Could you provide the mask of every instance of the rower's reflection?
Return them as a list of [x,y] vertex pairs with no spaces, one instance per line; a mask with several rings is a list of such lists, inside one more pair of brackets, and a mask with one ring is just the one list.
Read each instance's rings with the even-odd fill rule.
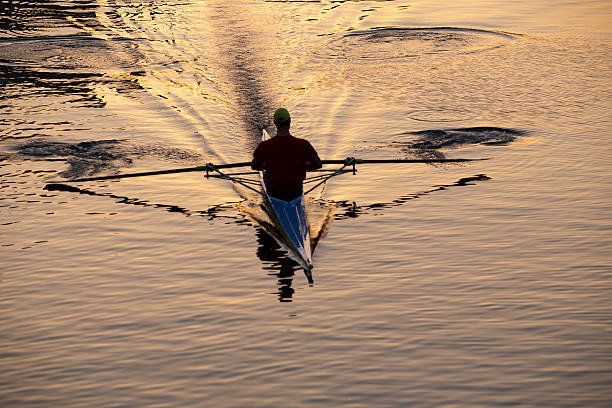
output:
[[294,291],[292,285],[295,272],[302,269],[298,263],[287,256],[287,252],[279,245],[277,241],[262,228],[256,228],[256,232],[258,243],[257,256],[265,265],[263,269],[267,271],[269,276],[275,276],[278,280],[277,294],[280,302],[291,302]]

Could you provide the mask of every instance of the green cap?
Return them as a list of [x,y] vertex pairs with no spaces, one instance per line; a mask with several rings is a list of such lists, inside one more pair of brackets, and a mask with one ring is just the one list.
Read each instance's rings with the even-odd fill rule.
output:
[[278,127],[278,125],[289,124],[290,122],[290,117],[289,112],[286,110],[288,109],[280,108],[275,111],[274,116],[274,122]]

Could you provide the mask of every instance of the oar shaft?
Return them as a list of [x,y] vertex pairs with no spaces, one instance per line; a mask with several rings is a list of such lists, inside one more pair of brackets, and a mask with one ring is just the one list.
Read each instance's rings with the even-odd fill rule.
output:
[[109,180],[125,178],[169,174],[187,172],[213,170],[214,168],[221,169],[250,166],[251,162],[242,162],[238,163],[234,163],[217,165],[211,164],[186,168],[181,168],[146,172],[130,173],[115,175],[92,177],[83,178],[51,182],[52,183],[80,182],[93,181]]
[[[484,160],[488,160],[488,158],[468,159],[463,159],[458,159],[354,159],[354,164],[385,163],[447,163],[464,162]],[[343,164],[347,163],[350,164],[349,159],[343,160],[322,160],[322,164]]]
[[125,178],[146,176],[168,174],[184,172],[197,171],[205,171],[207,166],[196,166],[198,167],[179,169],[175,169],[155,171],[135,173],[124,174],[104,176],[93,177],[74,179],[61,181],[64,182],[77,182],[96,181],[118,179]]
[[[82,182],[93,181],[111,180],[134,177],[170,174],[186,172],[213,170],[214,169],[223,169],[250,166],[251,162],[240,162],[238,163],[233,163],[217,165],[211,164],[186,168],[182,168],[154,171],[104,176],[82,178],[76,179],[52,182],[50,183]],[[465,162],[483,160],[488,160],[488,158],[470,159],[355,159],[352,163],[349,158],[342,160],[322,160],[322,164],[346,164],[393,163],[450,163]]]

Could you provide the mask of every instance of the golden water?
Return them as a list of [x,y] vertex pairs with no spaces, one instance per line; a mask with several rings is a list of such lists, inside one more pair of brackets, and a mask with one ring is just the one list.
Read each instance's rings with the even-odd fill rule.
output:
[[[0,407],[378,407],[609,406],[612,375],[612,281],[610,221],[611,5],[606,1],[329,1],[307,2],[254,1],[1,1],[0,5]],[[313,231],[325,231],[314,253],[313,285],[252,217],[260,216],[257,198],[227,183],[193,173],[78,184],[79,192],[43,190],[48,180],[249,160],[263,126],[271,130],[271,113],[281,105],[292,111],[294,135],[309,139],[323,158],[492,157],[489,161],[443,166],[412,165],[360,166],[356,175],[338,176],[308,201]]]

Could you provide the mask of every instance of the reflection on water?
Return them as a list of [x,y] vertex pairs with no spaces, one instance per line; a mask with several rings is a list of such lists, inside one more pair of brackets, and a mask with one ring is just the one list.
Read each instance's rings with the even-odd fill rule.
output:
[[73,94],[72,102],[89,103],[102,108],[101,101],[95,98],[94,89],[96,82],[106,83],[124,92],[140,88],[137,77],[145,74],[138,64],[142,56],[136,49],[136,44],[131,43],[125,38],[92,35],[91,31],[102,30],[97,18],[96,11],[100,5],[95,1],[70,2],[41,0],[23,1],[6,0],[0,3],[0,66],[9,91],[19,89],[11,97],[16,98],[49,95]]
[[[243,210],[247,208],[243,204],[247,199],[215,205],[205,210],[193,210],[175,205],[155,203],[133,197],[122,196],[108,192],[100,193],[92,190],[59,183],[51,183],[43,188],[48,191],[76,193],[85,195],[114,198],[117,204],[122,204],[158,208],[174,213],[181,213],[187,216],[200,216],[212,220],[228,222],[255,227],[258,244],[257,256],[264,265],[263,269],[269,272],[270,276],[277,276],[279,289],[278,288],[279,301],[284,302],[291,301],[294,291],[292,283],[295,272],[302,269],[274,237],[274,226],[269,222],[262,219],[251,211],[247,215]],[[403,205],[409,201],[436,192],[446,190],[453,187],[473,185],[475,181],[491,180],[486,175],[480,174],[472,177],[462,178],[454,183],[436,186],[429,190],[401,195],[389,202],[381,202],[359,205],[353,201],[336,201],[320,199],[309,201],[310,209],[314,206],[319,208],[316,214],[325,214],[316,218],[310,216],[312,248],[313,253],[326,232],[332,219],[335,220],[352,219],[375,212],[379,215],[382,210]],[[311,271],[303,270],[309,283],[314,283]]]
[[373,211],[379,211],[388,208],[404,205],[409,201],[436,192],[446,190],[453,187],[473,185],[475,181],[484,181],[492,179],[484,174],[479,174],[474,176],[462,178],[454,183],[450,184],[436,186],[429,190],[414,193],[410,193],[402,195],[389,202],[382,202],[363,205],[358,205],[354,202],[348,201],[335,201],[334,205],[343,211],[334,215],[334,219],[339,220],[349,218],[356,218],[362,215],[369,214]]
[[286,251],[282,249],[278,242],[267,232],[262,228],[257,228],[256,232],[258,244],[257,255],[264,265],[263,269],[268,272],[268,275],[273,276],[278,280],[278,288],[276,293],[280,302],[291,302],[295,291],[292,287],[293,279],[295,272],[302,269],[299,264],[288,256]]
[[97,21],[95,11],[98,6],[97,2],[93,0],[83,0],[75,2],[69,2],[53,0],[30,0],[26,1],[18,0],[3,0],[0,4],[0,15],[5,18],[0,19],[0,29],[4,35],[13,34],[11,35],[35,34],[40,31],[44,31],[54,28],[56,29],[68,27],[74,27],[74,20],[86,21],[95,25]]
[[[99,6],[96,1],[69,2],[40,0],[26,1],[7,0],[0,3],[0,108],[3,114],[3,128],[0,132],[0,140],[23,139],[44,136],[66,129],[77,131],[90,130],[89,126],[76,126],[74,122],[84,120],[80,114],[66,115],[70,108],[104,109],[107,103],[99,92],[101,87],[113,89],[116,94],[126,94],[143,89],[138,80],[146,73],[139,64],[143,56],[137,51],[137,44],[119,36],[110,36],[101,33],[102,27],[98,21],[96,12]],[[49,116],[37,121],[32,121],[31,113]],[[24,111],[20,109],[21,105],[29,107]]]
[[93,190],[80,188],[70,185],[58,183],[50,183],[43,188],[48,191],[56,191],[76,193],[90,196],[109,197],[117,200],[116,203],[121,204],[133,205],[147,207],[161,208],[169,212],[176,212],[184,214],[187,216],[196,215],[196,214],[212,218],[210,219],[219,217],[218,213],[223,208],[227,206],[225,205],[216,206],[203,211],[194,211],[175,205],[154,203],[136,198],[117,195],[112,193],[99,193]]
[[[0,60],[0,71],[3,77],[4,85],[4,94],[0,99],[5,101],[17,99],[25,99],[43,96],[58,96],[64,98],[66,102],[75,104],[82,107],[103,108],[106,104],[94,91],[97,83],[104,83],[126,92],[140,88],[137,79],[108,77],[101,73],[83,72],[59,72],[53,69],[46,71],[37,66],[33,69],[26,66],[16,66],[12,64],[7,64],[5,60]],[[20,44],[19,48],[28,49],[28,44]],[[22,49],[19,49],[14,52],[22,53]]]

